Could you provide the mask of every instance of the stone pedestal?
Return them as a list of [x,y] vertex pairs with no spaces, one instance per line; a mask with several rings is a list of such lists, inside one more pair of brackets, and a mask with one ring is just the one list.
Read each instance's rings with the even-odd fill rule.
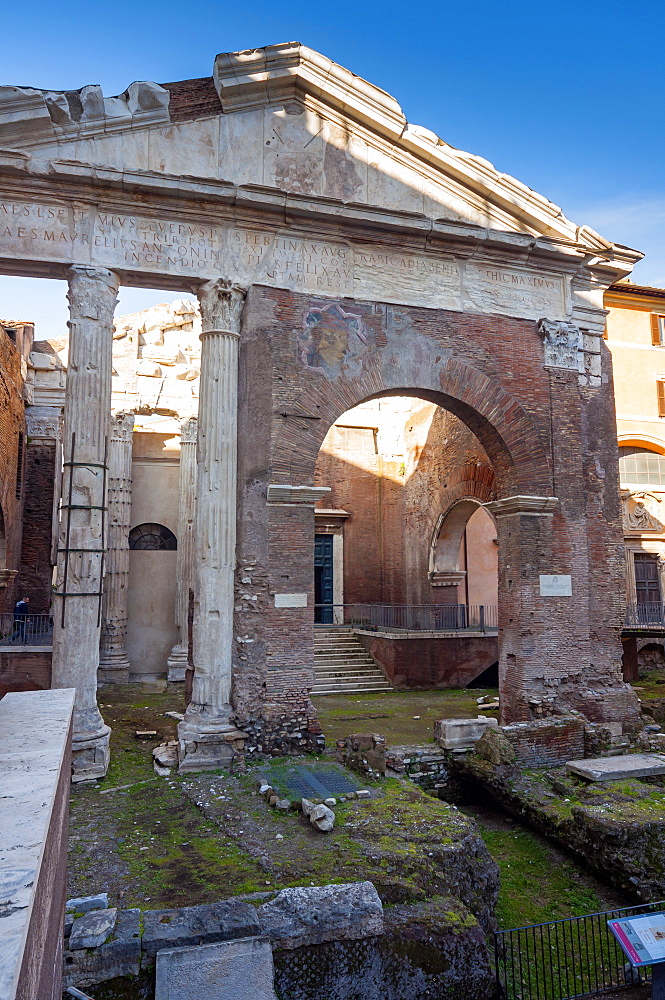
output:
[[101,717],[96,698],[100,639],[102,578],[107,529],[106,490],[106,468],[110,411],[113,314],[117,300],[118,277],[110,271],[101,267],[73,266],[69,274],[70,335],[68,376],[66,385],[63,441],[64,463],[57,566],[57,588],[53,603],[53,688],[76,688],[73,729],[72,759],[73,781],[101,778],[108,768],[110,730]]
[[100,682],[115,683],[128,683],[130,662],[125,649],[128,611],[127,604],[129,569],[129,547],[128,538],[131,514],[131,487],[132,441],[134,414],[118,412],[111,419],[111,429],[108,453],[108,549],[106,558],[99,670],[98,678]]
[[180,772],[212,769],[227,765],[242,747],[244,735],[233,726],[230,699],[232,672],[235,550],[236,545],[237,415],[238,350],[241,315],[246,291],[222,278],[202,285],[198,291],[202,315],[200,399],[198,416],[196,514],[194,529],[194,613],[192,627],[194,670],[192,699],[178,728]]
[[176,579],[175,622],[179,631],[179,639],[173,648],[167,662],[169,681],[184,682],[188,661],[189,630],[188,626],[189,592],[192,586],[194,535],[194,521],[196,505],[196,475],[197,471],[196,452],[197,420],[195,416],[183,421],[181,427],[179,482],[178,548],[177,552]]

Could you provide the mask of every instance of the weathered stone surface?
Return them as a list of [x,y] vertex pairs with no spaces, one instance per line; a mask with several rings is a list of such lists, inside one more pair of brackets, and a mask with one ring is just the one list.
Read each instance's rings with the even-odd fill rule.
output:
[[157,956],[155,1000],[276,1000],[273,984],[273,964],[270,944],[266,937],[252,937],[192,947],[161,950]]
[[483,735],[488,727],[498,726],[497,720],[492,718],[479,717],[475,719],[445,719],[435,722],[434,729],[434,739],[445,749],[456,750],[472,748]]
[[[351,997],[366,1000],[411,1000],[428,997],[450,997],[456,1000],[485,1000],[492,995],[492,977],[484,933],[476,920],[455,898],[438,897],[433,901],[416,906],[402,905],[391,907],[386,911],[382,935],[358,941],[337,940],[289,952],[275,950],[275,984],[279,996],[295,1000],[345,1000]],[[301,969],[316,968],[316,976],[303,976]]]
[[493,727],[489,726],[474,746],[474,752],[479,756],[495,765],[513,763],[515,759],[515,752],[509,740],[498,726]]
[[301,801],[301,807],[304,814],[309,820],[312,826],[323,832],[328,832],[332,830],[334,826],[335,816],[334,812],[328,807],[322,803],[315,803],[303,797]]
[[258,911],[261,928],[269,938],[274,948],[292,949],[333,940],[354,940],[381,934],[383,927],[383,908],[377,890],[371,882],[362,882],[309,888],[290,888],[282,890],[276,898],[262,905]]
[[117,914],[116,907],[107,909],[90,911],[74,921],[69,940],[69,950],[74,951],[79,949],[96,948],[104,943],[115,927]]
[[654,795],[654,784],[624,776],[620,782],[587,783],[562,767],[540,772],[522,771],[516,766],[497,768],[475,754],[454,762],[454,769],[462,781],[472,782],[510,813],[558,842],[597,872],[600,877],[637,902],[663,898],[665,893],[665,796]]
[[213,904],[166,910],[146,911],[144,917],[143,950],[151,958],[161,949],[182,947],[246,937],[259,933],[259,924],[255,909],[249,903],[233,900],[227,900]]
[[91,910],[108,909],[108,894],[105,892],[94,895],[85,897],[73,898],[66,901],[66,911],[85,913]]
[[566,768],[573,773],[592,781],[606,781],[627,778],[635,778],[665,774],[665,755],[655,754],[626,754],[628,755],[583,760],[579,761],[567,761]]
[[137,975],[140,969],[141,951],[140,919],[142,914],[138,908],[118,912],[117,919],[111,940],[101,946],[91,949],[64,950],[64,961],[63,986],[67,987],[73,985],[83,989],[120,976]]

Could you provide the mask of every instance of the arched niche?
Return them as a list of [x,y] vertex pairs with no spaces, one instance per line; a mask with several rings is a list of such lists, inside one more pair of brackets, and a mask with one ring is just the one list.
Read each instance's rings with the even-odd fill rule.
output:
[[439,515],[431,538],[429,558],[429,578],[431,586],[439,589],[441,603],[462,603],[470,605],[496,606],[497,600],[498,579],[496,522],[493,516],[480,501],[473,498],[463,498]]

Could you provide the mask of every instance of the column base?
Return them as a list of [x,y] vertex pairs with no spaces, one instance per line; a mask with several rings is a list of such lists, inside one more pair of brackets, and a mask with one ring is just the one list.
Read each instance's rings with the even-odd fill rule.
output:
[[102,653],[100,660],[98,670],[98,683],[125,684],[129,683],[130,661],[126,656],[118,657],[105,657]]
[[110,758],[110,727],[105,725],[101,733],[90,738],[78,739],[75,733],[72,740],[72,783],[94,780],[105,777],[108,769]]
[[233,762],[242,756],[247,734],[237,729],[232,723],[221,720],[215,725],[194,713],[190,721],[186,717],[178,726],[178,745],[179,773],[197,772],[229,767]]
[[179,645],[175,645],[172,650],[167,661],[167,669],[168,667],[167,680],[170,682],[185,682],[185,675],[188,665],[188,651]]

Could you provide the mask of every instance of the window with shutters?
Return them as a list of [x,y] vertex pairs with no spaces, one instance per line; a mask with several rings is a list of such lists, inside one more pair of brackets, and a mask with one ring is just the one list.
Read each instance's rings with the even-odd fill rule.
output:
[[658,346],[665,346],[665,314],[659,314],[651,313],[651,324],[652,344]]
[[658,417],[665,417],[665,380],[659,379],[657,383]]
[[659,561],[656,555],[644,553],[634,553],[634,560],[637,604],[641,605],[648,604],[659,604],[661,600]]

